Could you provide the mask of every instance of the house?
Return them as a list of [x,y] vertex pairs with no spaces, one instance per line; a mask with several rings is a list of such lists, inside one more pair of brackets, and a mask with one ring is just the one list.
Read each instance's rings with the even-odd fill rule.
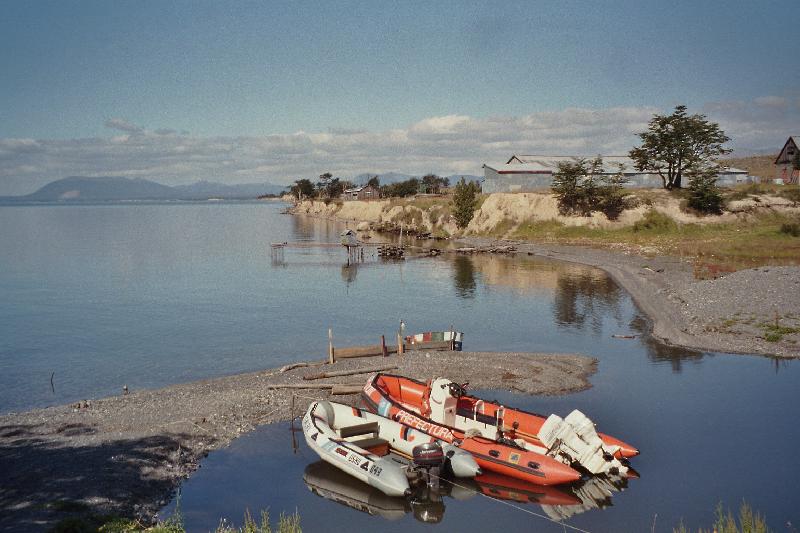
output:
[[[583,156],[512,155],[505,164],[483,164],[484,172],[483,193],[500,192],[524,192],[551,188],[553,174],[557,169],[559,163],[575,161]],[[603,156],[603,174],[617,174],[621,164],[623,174],[627,180],[626,187],[637,188],[659,188],[663,186],[662,178],[656,173],[636,171],[634,161],[627,156]],[[721,186],[729,186],[741,183],[751,183],[753,179],[746,170],[727,168],[718,175],[717,184]],[[591,156],[582,158],[589,160],[595,158]]]
[[795,135],[789,137],[775,161],[776,169],[776,179],[780,179],[785,184],[796,184],[800,183],[800,169],[796,168],[800,165],[800,135]]
[[342,200],[367,200],[378,199],[381,197],[379,189],[371,185],[366,185],[358,187],[350,188],[344,190],[341,196]]

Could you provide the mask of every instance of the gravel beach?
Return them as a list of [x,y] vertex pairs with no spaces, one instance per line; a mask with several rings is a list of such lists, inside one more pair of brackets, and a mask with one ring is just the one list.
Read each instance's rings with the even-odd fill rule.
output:
[[[310,399],[328,398],[328,390],[269,389],[270,385],[320,383],[365,384],[367,373],[308,382],[302,376],[334,371],[397,365],[393,372],[425,380],[438,375],[467,383],[474,389],[493,388],[528,394],[557,395],[589,388],[588,377],[596,371],[596,360],[585,356],[519,353],[410,352],[401,356],[341,360],[332,365],[298,368],[282,372],[276,369],[181,384],[155,390],[134,391],[130,394],[0,416],[0,531],[42,531],[62,518],[88,512],[136,518],[149,525],[159,509],[168,502],[180,482],[198,468],[199,462],[209,451],[227,446],[232,440],[262,424],[284,421],[303,413]],[[358,395],[335,396],[338,402],[355,403]]]

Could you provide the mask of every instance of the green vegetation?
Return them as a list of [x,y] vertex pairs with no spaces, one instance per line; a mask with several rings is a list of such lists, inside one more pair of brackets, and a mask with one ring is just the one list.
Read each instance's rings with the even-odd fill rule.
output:
[[405,197],[414,195],[419,192],[419,180],[415,178],[411,178],[411,179],[404,181],[382,186],[380,187],[381,196],[385,198],[390,197]]
[[480,191],[480,186],[473,182],[467,183],[463,177],[455,186],[452,202],[452,215],[455,220],[457,226],[462,229],[467,227],[473,216],[475,211],[478,207],[478,200],[477,196]]
[[664,234],[669,234],[678,230],[678,224],[670,217],[654,209],[649,209],[642,218],[634,223],[632,230],[637,233]]
[[796,222],[788,222],[781,225],[780,230],[781,233],[795,237],[800,237],[800,223]]
[[590,216],[593,211],[603,212],[611,220],[616,220],[626,207],[625,194],[623,187],[625,180],[621,165],[618,172],[612,176],[603,172],[603,162],[600,156],[590,162],[584,159],[579,159],[573,162],[565,162],[559,163],[558,168],[553,177],[552,191],[558,202],[559,212],[563,215],[573,215]]
[[434,174],[429,174],[422,177],[420,187],[421,191],[430,194],[439,194],[442,189],[449,186],[449,179],[440,177]]
[[687,207],[700,213],[709,214],[722,214],[723,198],[719,189],[716,185],[717,173],[717,169],[713,168],[693,173],[689,179],[689,193],[687,201]]
[[592,228],[584,226],[568,226],[553,220],[541,221],[533,219],[522,223],[510,234],[512,238],[569,244],[602,245],[622,244],[642,247],[649,253],[666,253],[681,256],[696,257],[698,261],[710,261],[717,265],[724,265],[726,271],[768,264],[800,264],[800,240],[780,230],[783,225],[797,223],[796,219],[774,213],[749,217],[745,220],[713,224],[681,224],[655,210],[649,210],[643,219],[633,225],[619,228]]
[[732,151],[721,145],[730,140],[720,128],[717,123],[709,122],[703,114],[687,115],[685,106],[679,104],[671,115],[655,115],[649,123],[648,130],[639,134],[642,144],[628,152],[638,171],[656,171],[661,177],[665,189],[681,188],[683,177],[689,178],[719,173],[720,168],[715,159]]
[[[149,527],[144,526],[137,521],[106,515],[85,514],[80,516],[66,518],[57,523],[49,532],[54,533],[187,533],[179,507],[177,507],[174,514],[167,519]],[[254,519],[247,509],[244,514],[243,525],[237,528],[222,520],[214,533],[273,533],[270,521],[270,516],[268,510],[262,510],[259,523]],[[276,533],[302,533],[299,513],[287,514],[281,513],[277,525]],[[89,509],[84,505],[81,510]]]
[[[716,511],[716,519],[711,530],[698,529],[698,533],[711,533],[712,531],[716,533],[767,533],[770,531],[766,524],[765,518],[758,513],[754,513],[750,506],[745,501],[740,506],[738,523],[731,511],[725,512],[721,504],[718,505]],[[678,528],[673,528],[673,533],[690,533],[690,530],[681,523]]]

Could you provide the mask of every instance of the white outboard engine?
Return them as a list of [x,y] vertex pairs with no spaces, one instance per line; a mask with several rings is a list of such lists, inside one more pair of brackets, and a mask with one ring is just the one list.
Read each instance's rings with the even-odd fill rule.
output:
[[439,478],[441,475],[445,457],[443,450],[439,442],[429,442],[415,446],[412,451],[412,458],[414,466],[419,470],[424,470],[426,481],[428,487],[438,489],[439,485]]

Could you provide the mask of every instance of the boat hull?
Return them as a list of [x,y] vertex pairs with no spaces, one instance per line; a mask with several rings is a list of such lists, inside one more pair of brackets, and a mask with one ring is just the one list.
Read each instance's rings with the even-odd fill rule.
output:
[[[491,471],[506,475],[539,485],[554,485],[573,482],[580,478],[580,474],[568,466],[550,457],[481,437],[469,436],[458,430],[437,423],[409,409],[407,401],[418,395],[421,400],[420,390],[414,390],[413,385],[418,382],[397,376],[378,374],[370,378],[362,393],[362,398],[367,408],[371,411],[435,438],[456,445],[472,454],[482,471]],[[380,382],[381,378],[405,380],[412,386],[406,388],[406,397],[401,393],[393,396],[387,383]]]

